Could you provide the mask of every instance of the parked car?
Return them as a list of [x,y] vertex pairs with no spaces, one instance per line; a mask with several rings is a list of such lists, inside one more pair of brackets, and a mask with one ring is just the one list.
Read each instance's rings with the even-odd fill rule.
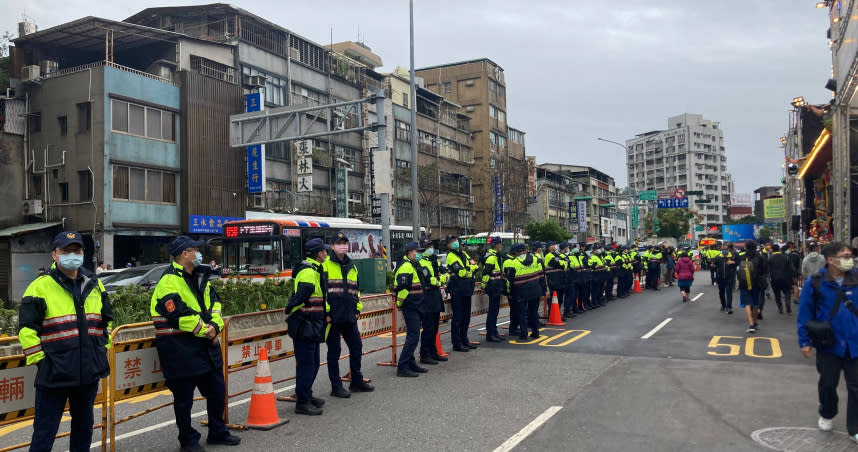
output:
[[151,288],[155,286],[165,271],[171,264],[153,264],[136,267],[127,268],[120,272],[100,278],[107,292],[112,293],[116,291],[121,287],[132,285],[138,285],[147,288]]

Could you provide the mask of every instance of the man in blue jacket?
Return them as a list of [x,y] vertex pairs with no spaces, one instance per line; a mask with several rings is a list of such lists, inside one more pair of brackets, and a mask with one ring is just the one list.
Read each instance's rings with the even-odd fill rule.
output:
[[845,376],[848,397],[846,422],[849,435],[858,442],[858,307],[858,270],[853,268],[854,264],[850,248],[843,242],[832,242],[823,248],[822,252],[827,265],[805,281],[799,302],[798,329],[798,341],[803,355],[810,360],[813,355],[813,345],[808,333],[807,324],[809,320],[829,321],[835,337],[834,345],[826,348],[817,348],[816,366],[820,376],[818,384],[819,412],[818,428],[823,431],[832,431],[833,419],[838,411],[837,388],[842,370]]

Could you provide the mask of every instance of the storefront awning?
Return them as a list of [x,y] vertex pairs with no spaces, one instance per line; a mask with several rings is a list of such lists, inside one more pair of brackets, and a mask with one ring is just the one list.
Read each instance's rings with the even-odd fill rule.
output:
[[30,232],[51,228],[62,224],[59,222],[48,222],[44,223],[39,223],[20,225],[4,229],[0,229],[0,238],[5,238],[12,237]]
[[799,177],[803,179],[809,176],[819,176],[825,172],[827,163],[832,160],[832,149],[830,133],[824,128],[815,142],[813,147],[803,163],[799,172]]

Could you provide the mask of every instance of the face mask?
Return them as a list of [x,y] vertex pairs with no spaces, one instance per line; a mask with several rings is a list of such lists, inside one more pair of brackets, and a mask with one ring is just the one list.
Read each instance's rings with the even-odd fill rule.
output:
[[593,255],[592,254],[592,252],[588,250],[587,252],[586,250],[586,255],[589,256]]
[[576,248],[573,249],[573,253],[577,254],[580,253],[580,249],[576,247]]
[[790,254],[791,252],[792,251],[788,249],[783,252],[786,254]]
[[727,250],[723,250],[721,251],[722,255],[727,255],[728,251]]
[[197,267],[202,264],[202,254],[198,251],[195,252],[195,257],[192,263],[194,267]]
[[420,261],[423,257],[423,253],[421,253],[417,252],[415,257],[416,261]]
[[848,272],[852,270],[854,266],[854,259],[850,258],[840,258],[839,261],[838,267],[841,271],[846,272]]
[[64,254],[60,254],[58,258],[60,267],[68,271],[72,271],[76,270],[81,267],[84,258],[83,254],[69,253]]
[[348,252],[349,246],[348,244],[335,244],[333,248],[334,248],[334,251],[338,254],[344,254]]
[[427,256],[432,256],[434,253],[434,249],[432,248],[428,248],[424,251],[424,255]]
[[450,247],[454,250],[458,250],[459,248],[459,242],[457,241],[455,241],[451,243]]

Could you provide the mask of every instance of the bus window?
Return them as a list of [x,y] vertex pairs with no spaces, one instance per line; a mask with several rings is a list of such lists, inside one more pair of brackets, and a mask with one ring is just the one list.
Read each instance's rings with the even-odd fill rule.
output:
[[302,245],[301,240],[297,238],[290,239],[284,239],[283,244],[283,269],[293,269],[303,260]]
[[239,274],[267,274],[278,273],[282,270],[281,243],[279,239],[268,238],[270,239],[237,240],[225,241],[223,245],[224,261],[224,266],[229,268],[231,272]]

